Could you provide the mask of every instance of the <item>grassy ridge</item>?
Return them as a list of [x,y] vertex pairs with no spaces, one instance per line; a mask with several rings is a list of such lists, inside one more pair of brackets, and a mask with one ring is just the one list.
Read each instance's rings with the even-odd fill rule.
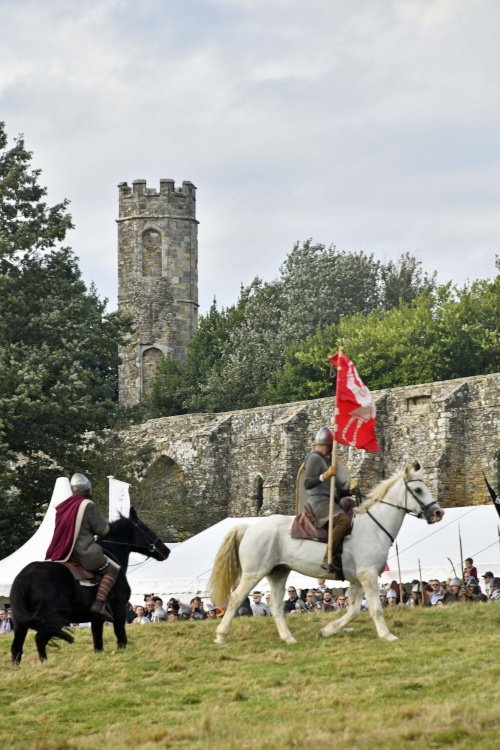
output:
[[[315,637],[328,615],[313,614],[294,617],[291,627],[300,644],[288,647],[278,638],[273,622],[267,618],[236,619],[226,646],[212,644],[215,625],[212,621],[129,626],[130,645],[123,653],[115,650],[111,629],[106,629],[105,653],[94,655],[88,630],[77,630],[75,644],[49,649],[49,661],[42,666],[37,660],[33,637],[28,638],[21,668],[4,668],[0,704],[10,748],[58,750],[133,748],[291,748],[311,745],[341,748],[405,748],[440,747],[489,749],[498,747],[500,709],[496,700],[500,675],[498,660],[500,605],[489,603],[419,611],[399,609],[387,613],[387,621],[401,641],[391,644],[378,640],[367,614],[354,623],[354,632],[320,640]],[[0,637],[0,653],[5,667],[9,665],[11,637]]]

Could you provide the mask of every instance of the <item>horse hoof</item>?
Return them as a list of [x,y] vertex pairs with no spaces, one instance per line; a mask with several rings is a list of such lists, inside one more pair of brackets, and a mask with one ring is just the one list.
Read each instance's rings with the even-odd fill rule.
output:
[[214,643],[218,645],[222,645],[225,644],[226,640],[226,638],[222,636],[218,636],[214,639]]
[[386,636],[385,635],[385,640],[389,642],[394,642],[399,640],[400,639],[396,636],[390,633]]
[[297,644],[297,640],[292,636],[285,638],[285,642],[290,645]]

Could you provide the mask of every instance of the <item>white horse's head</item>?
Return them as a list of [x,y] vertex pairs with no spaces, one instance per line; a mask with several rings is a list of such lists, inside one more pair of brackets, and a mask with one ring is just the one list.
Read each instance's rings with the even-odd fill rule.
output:
[[403,472],[403,478],[405,490],[404,507],[407,512],[420,518],[424,517],[429,524],[441,521],[444,515],[444,511],[426,486],[420,473],[420,466],[417,461],[411,465],[407,465]]
[[376,485],[368,494],[367,500],[356,509],[356,514],[362,514],[368,511],[377,503],[389,505],[420,518],[425,518],[429,524],[440,521],[444,515],[444,511],[433,497],[423,480],[418,462],[415,462],[411,465],[407,465],[403,471],[397,472],[387,479]]

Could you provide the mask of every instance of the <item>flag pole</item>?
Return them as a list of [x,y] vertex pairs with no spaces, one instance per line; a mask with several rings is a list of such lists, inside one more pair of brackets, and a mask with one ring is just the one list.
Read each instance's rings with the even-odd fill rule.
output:
[[399,581],[400,605],[404,604],[403,603],[403,593],[402,580],[399,553],[397,540],[395,543],[397,560],[398,570]]
[[334,412],[333,429],[333,438],[331,458],[332,475],[330,481],[329,511],[328,524],[327,562],[329,566],[332,564],[333,556],[333,527],[334,505],[336,478],[337,464],[337,441],[336,437],[338,408],[337,404],[338,396],[338,391],[337,387],[338,381],[338,373],[341,368],[340,358],[344,350],[343,346],[339,345],[338,349],[337,368],[337,374],[335,382]]

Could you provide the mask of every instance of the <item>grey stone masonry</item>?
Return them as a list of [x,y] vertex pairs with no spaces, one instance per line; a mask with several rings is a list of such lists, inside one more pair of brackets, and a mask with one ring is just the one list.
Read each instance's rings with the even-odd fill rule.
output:
[[196,208],[196,187],[190,182],[183,182],[181,188],[176,188],[173,180],[161,179],[159,191],[148,187],[145,180],[134,180],[131,187],[125,182],[119,184],[118,253],[118,308],[132,317],[134,329],[126,345],[119,350],[122,362],[119,371],[119,400],[125,405],[137,404],[147,391],[158,364],[166,353],[184,362],[188,342],[196,330],[198,303],[198,256]]
[[[205,528],[227,516],[244,516],[294,512],[296,474],[305,455],[312,445],[315,432],[322,425],[331,425],[333,417],[333,397],[324,399],[217,414],[196,414],[151,420],[130,430],[129,435],[139,445],[151,439],[155,447],[155,455],[149,471],[155,474],[155,482],[164,465],[164,482],[166,488],[174,475],[185,483],[190,503]],[[444,507],[486,503],[490,502],[482,475],[483,470],[496,488],[500,479],[500,374],[487,375],[372,392],[377,408],[377,434],[382,450],[375,454],[339,445],[339,458],[347,463],[352,477],[364,491],[413,460],[419,460],[429,488]]]

